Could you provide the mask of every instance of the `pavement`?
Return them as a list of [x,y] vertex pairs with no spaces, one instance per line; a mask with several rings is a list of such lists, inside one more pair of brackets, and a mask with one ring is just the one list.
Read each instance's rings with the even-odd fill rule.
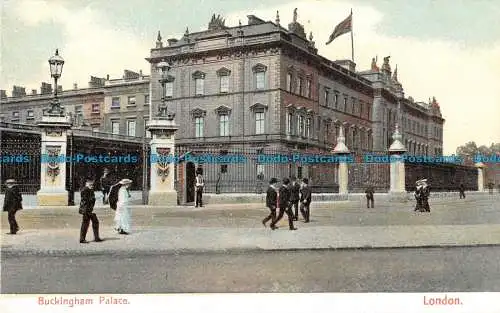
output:
[[[311,223],[296,222],[298,230],[289,232],[285,217],[280,224],[280,229],[273,231],[264,227],[260,222],[268,213],[266,209],[254,204],[228,205],[215,205],[197,209],[190,207],[159,207],[137,206],[133,207],[133,232],[127,236],[117,234],[112,228],[113,211],[108,208],[100,207],[94,209],[100,220],[101,236],[105,241],[101,243],[79,244],[78,239],[81,218],[76,209],[58,208],[31,210],[23,210],[17,215],[21,230],[17,235],[6,235],[8,226],[6,213],[2,217],[2,252],[9,254],[74,255],[127,253],[138,254],[150,253],[173,254],[188,252],[222,252],[246,250],[265,251],[288,250],[396,248],[478,246],[500,245],[500,195],[490,195],[463,200],[453,199],[432,200],[431,205],[432,213],[413,213],[414,203],[401,204],[380,202],[375,209],[366,209],[361,202],[313,202]],[[87,240],[93,239],[90,228]]]

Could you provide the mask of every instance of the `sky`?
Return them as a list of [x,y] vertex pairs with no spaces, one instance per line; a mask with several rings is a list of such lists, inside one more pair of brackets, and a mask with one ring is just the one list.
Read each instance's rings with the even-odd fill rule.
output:
[[66,62],[60,82],[65,90],[72,88],[75,82],[80,87],[87,87],[90,76],[121,78],[124,68],[149,74],[149,65],[145,59],[155,44],[158,29],[164,39],[181,37],[187,26],[191,32],[205,30],[213,13],[226,17],[226,25],[235,27],[240,19],[246,25],[247,15],[253,14],[265,20],[275,21],[276,10],[280,12],[281,25],[286,25],[292,21],[293,9],[298,8],[298,22],[303,24],[307,33],[312,32],[320,54],[332,60],[351,58],[350,34],[339,37],[326,47],[325,43],[334,27],[353,10],[354,57],[358,70],[369,69],[372,57],[378,56],[379,67],[383,56],[391,56],[391,67],[398,66],[398,76],[407,96],[411,96],[417,101],[425,101],[434,96],[440,104],[442,114],[446,120],[444,130],[444,154],[454,154],[457,146],[473,140],[480,146],[500,141],[500,18],[500,0],[352,0],[348,1],[326,0],[300,0],[296,1],[270,0],[105,0],[1,0],[0,73],[0,89],[6,89],[10,96],[13,85],[25,86],[27,91],[40,88],[42,81],[51,82],[47,59],[52,56],[57,48]]

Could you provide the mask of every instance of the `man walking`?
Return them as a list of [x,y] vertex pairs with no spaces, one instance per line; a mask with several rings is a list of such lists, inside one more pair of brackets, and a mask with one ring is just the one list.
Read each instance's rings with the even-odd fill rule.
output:
[[262,222],[265,227],[267,223],[270,219],[271,221],[271,229],[274,230],[278,227],[273,225],[274,220],[275,222],[276,217],[277,193],[277,180],[276,178],[272,178],[269,183],[270,184],[267,190],[266,199],[266,206],[270,209],[270,213]]
[[299,202],[300,198],[300,185],[299,185],[295,176],[292,176],[291,179],[292,182],[290,188],[291,195],[290,198],[292,212],[294,209],[294,221],[298,221]]
[[276,225],[286,212],[288,218],[289,228],[291,230],[296,230],[293,223],[294,216],[291,208],[291,204],[290,200],[291,194],[289,184],[290,186],[290,180],[287,178],[283,178],[283,185],[279,189],[279,210],[280,208],[279,214],[275,220],[271,224],[271,228],[275,227]]
[[204,181],[203,177],[201,173],[197,173],[199,174],[196,176],[195,188],[196,192],[196,200],[195,207],[199,207],[197,206],[203,207],[202,199],[204,186]]
[[459,193],[460,199],[465,199],[465,188],[463,184],[460,184],[459,189]]
[[310,187],[308,186],[309,180],[306,178],[303,179],[303,184],[300,191],[301,192],[300,205],[300,210],[303,217],[304,217],[305,223],[309,223],[310,219],[310,205],[312,197],[312,193]]
[[367,208],[370,208],[370,202],[371,204],[371,208],[374,208],[374,188],[372,186],[368,186],[365,191],[367,202]]
[[22,210],[22,196],[17,186],[16,180],[12,179],[8,179],[5,183],[6,187],[3,210],[8,212],[8,220],[10,228],[10,234],[14,235],[19,231],[19,227],[15,218],[15,216],[18,210]]
[[109,202],[108,199],[108,195],[113,182],[112,181],[111,175],[109,174],[109,170],[106,168],[105,167],[103,174],[103,175],[100,179],[100,185],[103,195],[103,204],[107,204]]
[[94,182],[90,179],[86,181],[85,187],[81,191],[81,200],[79,212],[82,216],[82,221],[80,235],[80,243],[84,244],[89,243],[86,239],[86,236],[90,222],[92,220],[92,227],[94,235],[94,241],[99,242],[103,241],[99,235],[99,222],[96,215],[93,211],[96,199],[93,187]]

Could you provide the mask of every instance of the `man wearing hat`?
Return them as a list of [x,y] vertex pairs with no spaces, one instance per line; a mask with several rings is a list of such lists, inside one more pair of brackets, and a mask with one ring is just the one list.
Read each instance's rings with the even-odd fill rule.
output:
[[108,195],[110,191],[110,189],[113,183],[111,175],[109,172],[110,171],[106,168],[105,167],[103,174],[103,175],[100,179],[100,185],[103,195],[103,204],[107,204],[109,202],[108,199]]
[[4,203],[3,207],[3,211],[8,211],[8,220],[10,227],[10,234],[15,234],[19,231],[19,227],[15,218],[17,211],[22,209],[22,196],[17,186],[16,180],[12,179],[8,179],[5,183],[6,187]]
[[272,224],[275,221],[276,217],[277,193],[277,179],[272,177],[269,183],[270,184],[267,190],[266,197],[266,205],[269,209],[270,210],[270,214],[264,219],[263,219],[262,223],[265,227],[268,221],[271,220],[271,229],[273,230],[277,228],[277,227]]
[[290,191],[291,195],[290,196],[291,208],[293,212],[294,210],[294,221],[298,221],[299,204],[300,196],[300,186],[295,176],[291,176],[291,180]]
[[311,188],[308,186],[309,182],[308,178],[303,178],[303,182],[302,186],[300,190],[301,194],[300,202],[301,202],[300,206],[300,210],[303,217],[304,217],[305,223],[309,223],[310,219],[310,207],[312,196]]
[[93,211],[96,199],[95,198],[95,194],[93,188],[94,181],[87,178],[85,186],[81,191],[81,201],[79,211],[80,214],[82,214],[82,221],[80,235],[80,243],[89,243],[86,240],[86,236],[90,222],[92,220],[92,227],[94,235],[94,241],[99,242],[103,241],[99,235],[99,222],[96,215]]
[[119,234],[128,235],[131,230],[131,214],[129,205],[131,196],[129,192],[129,189],[133,181],[129,179],[123,179],[117,184],[121,185],[121,186],[118,192],[118,199],[116,207],[115,220],[115,228]]
[[290,186],[290,180],[284,177],[282,186],[279,189],[279,206],[280,210],[278,215],[276,219],[270,224],[273,229],[279,221],[284,215],[286,213],[288,217],[289,229],[292,230],[298,230],[295,228],[293,223],[294,217],[291,206],[290,197],[291,197]]

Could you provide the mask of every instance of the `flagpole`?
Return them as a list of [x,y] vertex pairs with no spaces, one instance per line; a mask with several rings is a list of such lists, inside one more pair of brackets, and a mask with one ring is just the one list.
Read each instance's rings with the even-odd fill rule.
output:
[[351,7],[351,40],[352,56],[352,61],[354,64],[354,53],[353,36],[353,20],[352,13],[353,15],[352,9]]

